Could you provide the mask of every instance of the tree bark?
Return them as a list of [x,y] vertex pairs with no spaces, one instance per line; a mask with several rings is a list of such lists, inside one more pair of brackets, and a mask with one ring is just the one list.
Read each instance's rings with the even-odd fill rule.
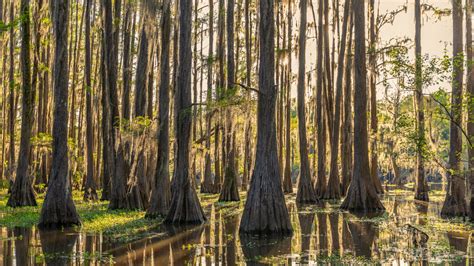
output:
[[417,123],[417,163],[415,199],[423,201],[429,201],[429,197],[428,193],[429,189],[425,177],[423,151],[426,144],[424,133],[425,129],[424,122],[423,87],[422,89],[423,82],[422,77],[422,62],[421,39],[421,7],[420,0],[415,0],[415,54],[416,58],[415,67],[415,83],[416,87],[415,94],[416,111]]
[[164,0],[162,9],[163,13],[161,21],[161,51],[160,60],[161,64],[160,73],[159,103],[158,120],[158,150],[157,163],[155,177],[155,186],[152,191],[150,208],[147,211],[146,217],[152,218],[163,217],[168,213],[171,196],[169,173],[169,100],[170,70],[170,55],[171,19],[171,0]]
[[[471,141],[473,141],[474,131],[474,106],[472,102],[474,95],[474,79],[473,64],[474,56],[473,58],[472,39],[472,1],[466,0],[466,45],[467,67],[467,81],[468,103],[469,101],[468,108],[467,131],[469,137]],[[471,220],[474,220],[474,147],[468,145],[468,163],[469,169],[468,173],[470,188],[471,196],[469,202],[469,216]]]
[[462,138],[460,130],[458,127],[462,122],[462,94],[463,90],[462,86],[463,82],[463,18],[462,0],[452,0],[453,8],[453,68],[452,92],[451,103],[451,111],[450,134],[450,145],[448,165],[448,169],[447,173],[449,185],[445,200],[440,214],[445,217],[454,217],[458,216],[462,217],[467,215],[467,209],[465,197],[465,182],[461,168]]
[[189,174],[190,139],[191,127],[191,113],[188,111],[191,106],[191,64],[192,56],[191,52],[192,4],[192,0],[179,0],[179,60],[177,86],[175,97],[176,112],[175,116],[177,129],[176,135],[177,149],[175,164],[174,178],[175,182],[170,208],[164,223],[171,223],[175,224],[184,223],[203,223],[206,219],[195,190],[192,185]]
[[259,81],[258,118],[257,127],[258,125],[256,160],[247,199],[241,221],[240,228],[240,233],[273,234],[277,234],[281,235],[292,234],[292,229],[286,204],[281,184],[281,176],[279,168],[277,149],[275,118],[275,111],[276,89],[274,74],[275,55],[274,52],[275,44],[274,36],[275,32],[274,23],[274,0],[260,0],[259,5],[260,14],[259,33],[260,64],[259,71]]
[[38,228],[58,228],[81,224],[72,197],[72,191],[68,176],[68,152],[67,141],[68,131],[67,127],[68,123],[68,115],[67,111],[68,97],[68,55],[67,51],[68,21],[68,14],[69,0],[55,0],[51,2],[55,43],[54,70],[54,111],[53,134],[53,163],[51,176],[49,180],[49,184],[41,212]]
[[299,65],[298,70],[297,93],[297,102],[299,143],[300,163],[301,163],[296,202],[299,203],[314,203],[318,202],[311,180],[310,168],[308,154],[306,128],[305,95],[305,83],[306,43],[307,17],[307,0],[301,0],[300,5],[300,17],[299,40],[298,61]]
[[18,158],[18,164],[15,181],[11,189],[11,193],[6,206],[15,207],[36,206],[35,196],[32,185],[33,176],[30,175],[29,170],[30,153],[31,153],[30,141],[32,133],[33,120],[34,116],[35,89],[31,83],[31,71],[30,48],[30,0],[22,0],[20,6],[22,36],[20,57],[22,74],[22,112],[21,133],[20,148]]
[[[238,191],[236,166],[235,161],[235,136],[232,119],[232,114],[230,107],[226,107],[226,138],[225,136],[226,144],[226,150],[227,154],[225,164],[224,181],[219,198],[219,201],[239,201],[240,199]],[[234,46],[234,15],[235,5],[234,0],[227,0],[227,18],[226,22],[227,30],[227,88],[226,97],[231,98],[235,93],[234,82],[235,84],[235,69]]]
[[365,23],[364,0],[354,0],[353,8],[355,27],[355,53],[354,57],[355,73],[354,122],[354,137],[354,158],[358,158],[354,162],[352,179],[346,196],[340,208],[351,211],[362,212],[371,212],[382,211],[385,209],[378,196],[371,178],[369,169],[368,146],[367,113],[367,92],[366,79],[367,75],[366,62],[365,27]]
[[94,169],[93,154],[94,150],[93,145],[94,138],[93,134],[93,122],[92,118],[93,114],[92,105],[92,98],[91,67],[92,63],[91,52],[91,44],[90,42],[91,38],[90,34],[91,28],[91,19],[90,17],[92,0],[86,0],[85,21],[85,79],[86,101],[86,148],[87,166],[86,179],[84,189],[84,201],[96,201],[98,198],[96,190],[97,188],[96,181],[94,175]]

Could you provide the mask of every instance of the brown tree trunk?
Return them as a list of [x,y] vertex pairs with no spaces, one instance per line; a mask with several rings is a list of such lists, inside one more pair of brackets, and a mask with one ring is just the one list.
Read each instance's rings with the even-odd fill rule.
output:
[[306,73],[305,69],[306,57],[306,41],[307,19],[307,0],[301,0],[300,5],[300,16],[301,18],[299,32],[299,40],[298,61],[299,65],[298,70],[297,93],[298,128],[300,163],[301,163],[300,172],[298,183],[298,188],[296,200],[297,203],[314,203],[318,202],[311,180],[310,168],[308,154],[306,128],[305,95],[305,79]]
[[176,162],[174,174],[175,185],[173,189],[172,201],[166,218],[164,223],[203,223],[206,219],[195,190],[192,186],[189,174],[190,139],[191,127],[191,116],[189,109],[191,106],[191,64],[192,56],[191,52],[192,4],[192,0],[179,0],[179,60],[177,86],[175,97],[176,112],[175,117],[177,132],[176,138],[177,146]]
[[421,39],[421,7],[420,0],[415,0],[415,54],[416,58],[415,69],[415,83],[416,87],[415,94],[416,111],[417,123],[417,161],[416,180],[415,199],[423,201],[429,201],[428,186],[425,177],[423,151],[426,144],[425,138],[424,113],[422,81],[422,62]]
[[[237,178],[237,173],[235,161],[235,136],[232,119],[232,114],[230,107],[226,107],[226,126],[225,130],[226,134],[225,141],[226,139],[226,150],[227,154],[225,163],[224,182],[220,192],[219,201],[239,201],[240,199],[238,191]],[[227,88],[226,97],[232,98],[235,93],[234,82],[235,84],[235,69],[234,46],[234,15],[235,5],[234,0],[227,0],[227,19],[226,23],[227,29]]]
[[371,132],[369,137],[370,141],[370,149],[371,153],[370,162],[370,175],[372,179],[377,193],[384,193],[380,180],[378,176],[378,165],[377,142],[378,120],[377,115],[376,82],[376,56],[375,52],[376,48],[376,42],[375,15],[376,17],[375,8],[375,0],[369,0],[368,12],[370,25],[369,36],[369,79],[370,101],[370,112],[371,118],[370,122]]
[[163,217],[168,213],[171,196],[169,173],[169,99],[170,67],[169,63],[171,27],[171,0],[165,0],[163,3],[163,13],[161,21],[161,51],[160,60],[161,64],[160,73],[159,103],[158,120],[158,150],[157,163],[155,175],[155,187],[153,188],[150,203],[150,207],[147,211],[146,217],[152,218]]
[[292,229],[286,204],[281,184],[281,175],[279,169],[276,135],[275,118],[275,111],[276,89],[274,75],[275,53],[274,55],[275,43],[274,36],[275,32],[274,23],[274,0],[261,0],[259,3],[260,17],[259,30],[259,42],[260,55],[259,78],[258,119],[257,126],[258,126],[256,160],[247,199],[241,221],[240,228],[240,233],[273,234],[292,234]]
[[69,0],[55,0],[51,3],[53,22],[53,29],[55,38],[54,83],[54,111],[53,134],[53,166],[48,188],[41,212],[39,224],[39,228],[58,228],[81,224],[72,198],[71,187],[68,176],[68,152],[67,141],[68,131],[67,127],[68,123],[68,114],[67,110],[68,96],[68,55],[67,51],[68,17]]
[[[8,132],[10,136],[9,141],[9,148],[8,171],[7,175],[9,179],[10,185],[13,185],[14,180],[15,160],[15,121],[16,117],[15,98],[15,80],[14,73],[15,69],[14,54],[15,45],[14,40],[14,27],[10,27],[10,44],[9,42],[10,50],[10,57],[9,80],[9,103]],[[14,1],[11,1],[10,14],[10,23],[14,23]]]
[[132,0],[127,0],[126,4],[125,15],[123,26],[123,61],[122,65],[123,69],[122,77],[123,79],[122,102],[122,118],[127,122],[130,118],[130,99],[131,79],[131,75],[132,71],[131,66],[131,39],[135,36],[131,36],[132,20]]
[[[474,79],[473,64],[474,56],[473,58],[472,39],[472,1],[466,0],[466,45],[467,67],[467,88],[468,102],[472,103],[474,95]],[[470,188],[470,192],[471,197],[469,203],[469,216],[471,220],[474,220],[474,147],[468,145],[468,163],[469,169],[468,173]],[[470,103],[468,107],[467,132],[470,139],[472,142],[472,136],[474,136],[474,106]]]
[[324,106],[323,93],[323,41],[324,37],[323,28],[324,0],[319,0],[318,17],[318,24],[317,57],[317,63],[316,106],[317,134],[317,180],[315,189],[317,197],[321,198],[324,196],[326,188],[326,142],[325,138],[326,130],[324,121],[323,104]]
[[[201,193],[214,193],[215,191],[213,184],[212,178],[211,161],[211,137],[212,115],[212,109],[209,107],[207,107],[206,114],[206,133],[207,137],[205,145],[206,148],[204,162],[204,172],[203,181],[200,188]],[[214,35],[214,0],[209,0],[209,48],[207,66],[207,91],[206,102],[209,104],[212,100],[213,69]]]
[[449,186],[441,213],[445,217],[454,217],[458,216],[462,217],[467,215],[467,209],[465,197],[465,182],[461,167],[462,139],[460,128],[457,127],[462,124],[462,94],[463,90],[462,86],[463,82],[463,18],[462,0],[452,0],[453,8],[453,72],[451,106],[450,139],[450,147],[448,165],[449,172],[447,171]]
[[368,146],[367,113],[367,92],[366,79],[367,75],[366,62],[365,27],[365,23],[364,0],[354,0],[353,7],[355,27],[355,47],[354,64],[356,68],[355,75],[354,120],[354,135],[358,137],[354,137],[354,158],[358,158],[354,162],[352,179],[346,197],[341,206],[342,209],[346,209],[352,211],[361,211],[365,212],[374,211],[380,211],[385,209],[378,196],[371,178],[369,169]]
[[36,206],[35,195],[33,191],[32,182],[33,176],[29,174],[30,148],[30,142],[32,131],[35,93],[35,89],[31,83],[30,39],[30,4],[29,0],[21,0],[20,13],[22,17],[21,24],[22,34],[20,58],[21,62],[22,82],[22,112],[21,137],[17,171],[15,181],[11,189],[11,193],[6,206],[14,207],[31,206]]
[[349,16],[351,8],[351,0],[346,0],[344,6],[343,24],[338,59],[338,67],[336,85],[336,90],[335,109],[333,121],[331,141],[331,150],[330,173],[324,198],[327,199],[341,199],[341,185],[339,177],[338,159],[339,153],[339,133],[340,129],[341,107],[343,87],[343,79],[345,71],[344,65],[345,63],[345,52],[350,53],[350,49],[346,51],[347,33],[349,22]]

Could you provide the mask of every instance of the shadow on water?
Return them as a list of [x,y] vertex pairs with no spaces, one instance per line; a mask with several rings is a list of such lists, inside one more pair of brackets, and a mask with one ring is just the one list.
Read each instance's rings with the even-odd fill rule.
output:
[[140,239],[115,239],[100,233],[94,234],[70,230],[56,231],[41,231],[36,228],[0,228],[0,265],[101,265],[114,263],[118,265],[252,265],[271,264],[275,265],[310,264],[322,263],[339,265],[344,264],[358,265],[363,264],[402,265],[407,264],[424,265],[431,264],[472,265],[472,252],[471,235],[474,231],[470,224],[439,219],[440,202],[424,203],[412,200],[412,195],[388,194],[383,199],[387,212],[380,216],[356,215],[341,211],[336,203],[327,202],[323,205],[317,206],[312,205],[298,206],[294,203],[294,195],[286,197],[294,231],[293,237],[278,238],[241,235],[238,232],[243,203],[229,204],[215,203],[206,209],[207,223],[200,226],[176,226],[172,227],[159,225]]

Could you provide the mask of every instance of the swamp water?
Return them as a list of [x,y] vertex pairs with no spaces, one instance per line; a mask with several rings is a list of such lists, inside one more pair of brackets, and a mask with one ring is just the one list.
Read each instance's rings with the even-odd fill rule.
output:
[[[89,233],[84,230],[42,231],[34,227],[0,228],[0,265],[100,265],[104,264],[131,265],[206,265],[265,264],[291,265],[310,264],[365,265],[369,264],[388,265],[429,264],[452,265],[474,265],[474,251],[470,241],[474,228],[469,224],[459,220],[445,220],[438,218],[444,197],[442,191],[431,191],[430,196],[432,201],[428,204],[413,201],[413,191],[392,189],[382,197],[387,211],[379,217],[357,217],[339,210],[337,202],[314,206],[299,207],[294,203],[295,195],[286,196],[294,231],[293,237],[274,239],[261,239],[249,236],[239,236],[238,227],[244,203],[212,203],[204,207],[209,221],[202,226],[184,227],[169,227],[161,226],[148,230],[146,234],[138,238],[115,238],[102,233]],[[215,198],[201,195],[201,201],[206,202],[205,197]]]

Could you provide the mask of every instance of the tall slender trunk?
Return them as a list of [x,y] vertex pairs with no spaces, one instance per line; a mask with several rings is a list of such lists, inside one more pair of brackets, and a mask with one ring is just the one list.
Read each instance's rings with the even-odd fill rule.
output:
[[169,101],[170,71],[170,48],[171,26],[171,0],[165,0],[163,3],[163,13],[161,21],[161,34],[160,77],[158,121],[158,150],[157,163],[155,175],[155,187],[153,188],[150,203],[150,207],[147,211],[146,216],[151,218],[156,217],[163,217],[168,213],[171,196],[169,175]]
[[447,171],[449,187],[446,196],[441,213],[442,216],[449,217],[454,217],[458,216],[462,217],[467,215],[467,209],[465,197],[465,182],[461,167],[462,139],[460,128],[458,128],[462,121],[463,64],[463,13],[462,0],[452,0],[453,8],[453,73],[452,86],[451,109],[450,136],[450,146],[448,164],[449,171]]
[[123,68],[122,76],[123,81],[122,100],[122,119],[128,121],[130,118],[130,100],[131,78],[131,43],[131,39],[135,36],[131,36],[132,20],[132,0],[127,0],[126,5],[124,22],[123,23],[123,58],[122,56],[123,64],[122,62]]
[[53,0],[51,4],[53,21],[53,28],[55,39],[54,70],[54,111],[53,134],[53,163],[51,176],[49,180],[49,184],[41,212],[39,224],[39,228],[58,228],[81,224],[72,197],[72,190],[68,175],[68,146],[67,148],[68,124],[68,64],[67,44],[68,28],[68,14],[69,0]]
[[302,0],[300,3],[300,16],[301,18],[299,32],[299,40],[298,61],[299,65],[298,70],[297,93],[298,128],[300,161],[301,165],[296,202],[300,203],[314,203],[318,201],[311,181],[310,168],[308,154],[306,129],[305,94],[305,83],[306,43],[307,17],[307,0]]
[[358,137],[354,137],[354,158],[358,158],[354,162],[352,179],[346,196],[340,208],[352,211],[360,211],[365,212],[376,211],[380,211],[385,209],[378,196],[370,176],[368,152],[367,108],[367,88],[366,80],[367,76],[366,59],[365,28],[365,23],[364,0],[354,0],[353,5],[355,28],[355,52],[354,56],[355,76],[354,111],[354,135]]
[[380,179],[378,177],[378,165],[377,142],[378,120],[377,115],[376,82],[376,70],[377,66],[376,55],[376,44],[375,13],[375,0],[369,0],[369,4],[368,8],[369,12],[369,52],[369,79],[370,101],[370,127],[371,131],[370,136],[370,149],[371,153],[370,162],[370,174],[374,184],[377,193],[384,193],[381,183]]
[[21,134],[20,146],[17,171],[15,181],[11,190],[11,194],[6,205],[11,207],[36,206],[35,195],[32,186],[33,176],[29,174],[30,154],[30,141],[32,133],[35,92],[35,88],[31,85],[31,71],[30,48],[30,0],[22,0],[20,6],[20,13],[22,17],[21,24],[22,35],[20,56],[22,79],[22,111]]
[[90,200],[94,201],[98,199],[96,190],[97,188],[94,172],[94,166],[93,157],[94,149],[93,145],[94,139],[93,125],[92,94],[91,69],[92,65],[91,50],[91,15],[90,17],[92,0],[85,0],[86,3],[85,18],[85,84],[84,88],[86,92],[86,152],[87,166],[86,179],[84,189],[84,200],[88,201]]
[[[422,62],[421,39],[421,7],[420,0],[415,0],[415,55],[416,59],[415,66],[415,83],[416,87],[415,94],[416,111],[417,123],[416,130],[417,128],[417,165],[416,182],[415,199],[425,201],[429,201],[428,190],[428,186],[425,177],[423,151],[426,144],[424,132],[425,131],[424,120],[424,112],[422,80]],[[471,51],[471,57],[472,55],[472,49]]]
[[175,95],[176,114],[175,116],[177,129],[176,136],[177,148],[176,161],[174,176],[175,181],[171,203],[165,222],[174,224],[185,223],[203,223],[206,219],[195,190],[191,183],[189,172],[191,120],[191,113],[188,111],[191,106],[191,75],[192,55],[191,51],[192,5],[192,0],[179,0],[179,60],[177,84],[177,89]]
[[[14,178],[15,164],[15,121],[16,117],[15,100],[15,79],[14,74],[15,70],[14,51],[14,27],[10,27],[10,44],[9,42],[10,50],[10,57],[9,80],[9,112],[8,125],[10,138],[9,139],[9,153],[8,168],[8,172],[7,176],[9,177],[10,184],[13,185]],[[10,23],[14,23],[14,1],[11,1],[10,12]]]
[[[226,150],[227,154],[224,175],[224,181],[219,198],[219,201],[238,201],[240,200],[237,183],[237,175],[235,159],[235,135],[233,127],[231,107],[226,107],[225,113],[226,117],[226,126],[225,130]],[[235,81],[235,69],[234,46],[234,16],[235,4],[234,0],[227,0],[227,18],[226,22],[227,30],[227,86],[226,97],[232,97],[235,93],[234,85]]]
[[[472,1],[466,0],[466,45],[467,67],[467,84],[468,102],[472,103],[472,100],[474,96],[474,79],[473,64],[474,56],[473,58],[472,39]],[[469,208],[470,210],[469,215],[471,220],[474,220],[474,147],[470,146],[468,148],[468,161],[469,170],[468,174],[470,186],[471,196],[469,204]],[[472,142],[472,136],[474,136],[474,107],[471,103],[468,107],[467,132]]]

